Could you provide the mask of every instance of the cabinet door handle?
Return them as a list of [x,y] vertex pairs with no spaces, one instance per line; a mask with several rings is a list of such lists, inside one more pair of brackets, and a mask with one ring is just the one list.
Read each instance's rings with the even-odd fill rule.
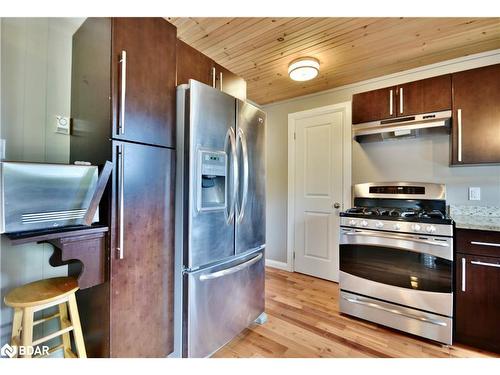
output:
[[404,110],[403,108],[404,104],[403,93],[403,89],[402,87],[399,89],[400,93],[400,114],[403,114]]
[[466,259],[464,258],[460,259],[462,260],[462,292],[465,292],[466,290]]
[[392,115],[393,115],[393,92],[392,88],[389,92],[389,114]]
[[216,71],[215,67],[212,67],[212,87],[215,88],[216,86]]
[[460,162],[462,162],[462,111],[463,110],[459,109],[457,111],[457,116],[458,136],[458,141],[457,139],[458,147],[458,153],[457,160]]
[[126,90],[126,81],[127,59],[127,54],[125,50],[121,50],[121,57],[119,62],[121,65],[121,78],[120,101],[120,107],[119,124],[119,128],[118,130],[119,134],[124,134],[125,130],[125,112]]
[[223,74],[221,71],[219,74],[219,79],[220,89],[222,92],[223,88]]
[[491,263],[479,261],[471,261],[471,264],[490,267],[500,268],[500,264],[496,263]]
[[475,241],[474,241],[469,242],[473,245],[489,246],[492,247],[500,247],[500,244],[498,243],[481,242]]
[[125,159],[124,154],[125,145],[118,145],[118,161],[119,165],[118,182],[118,222],[119,220],[118,228],[119,232],[118,237],[118,244],[117,251],[119,259],[124,259],[124,163]]

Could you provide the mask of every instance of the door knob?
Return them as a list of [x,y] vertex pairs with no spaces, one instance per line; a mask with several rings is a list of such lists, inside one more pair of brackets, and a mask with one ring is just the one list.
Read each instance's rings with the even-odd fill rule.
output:
[[333,204],[333,206],[335,209],[339,209],[341,207],[340,203],[336,202]]

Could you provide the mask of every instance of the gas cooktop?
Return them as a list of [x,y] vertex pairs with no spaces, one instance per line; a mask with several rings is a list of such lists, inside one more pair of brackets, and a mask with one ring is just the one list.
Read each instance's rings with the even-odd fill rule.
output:
[[449,225],[454,222],[446,215],[446,194],[444,185],[427,183],[397,182],[391,182],[387,183],[373,183],[359,184],[354,186],[354,207],[340,213],[341,217],[360,218],[364,221],[368,220],[387,221],[405,221],[415,223],[442,224]]
[[369,219],[406,221],[445,224],[451,224],[452,220],[448,217],[446,217],[445,213],[437,209],[430,209],[408,208],[403,207],[399,208],[373,207],[353,207],[340,214],[340,216],[347,217],[353,217]]

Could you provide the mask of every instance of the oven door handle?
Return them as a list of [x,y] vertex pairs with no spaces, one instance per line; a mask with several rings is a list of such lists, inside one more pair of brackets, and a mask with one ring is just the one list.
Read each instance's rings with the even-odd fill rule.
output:
[[434,246],[445,247],[449,247],[449,244],[446,242],[441,243],[433,241],[415,238],[400,236],[388,235],[380,233],[367,232],[361,231],[352,231],[350,232],[343,232],[342,234],[349,236],[364,236],[384,238],[390,239],[401,240],[406,240],[411,242],[415,242],[422,243]]
[[437,320],[431,319],[424,317],[405,313],[399,310],[388,308],[372,302],[368,302],[353,298],[343,296],[343,298],[349,302],[366,306],[387,312],[398,315],[413,319],[432,324],[446,327],[448,323]]

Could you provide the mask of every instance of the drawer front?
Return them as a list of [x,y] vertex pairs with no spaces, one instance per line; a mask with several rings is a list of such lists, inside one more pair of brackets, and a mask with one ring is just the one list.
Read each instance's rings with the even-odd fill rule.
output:
[[456,234],[456,252],[467,254],[487,256],[500,257],[500,232],[487,231],[473,230],[457,229]]
[[226,265],[222,265],[185,275],[188,285],[188,311],[186,332],[187,344],[184,350],[184,355],[190,357],[207,357],[231,340],[256,319],[264,310],[264,252],[262,251],[240,258],[237,262]]

